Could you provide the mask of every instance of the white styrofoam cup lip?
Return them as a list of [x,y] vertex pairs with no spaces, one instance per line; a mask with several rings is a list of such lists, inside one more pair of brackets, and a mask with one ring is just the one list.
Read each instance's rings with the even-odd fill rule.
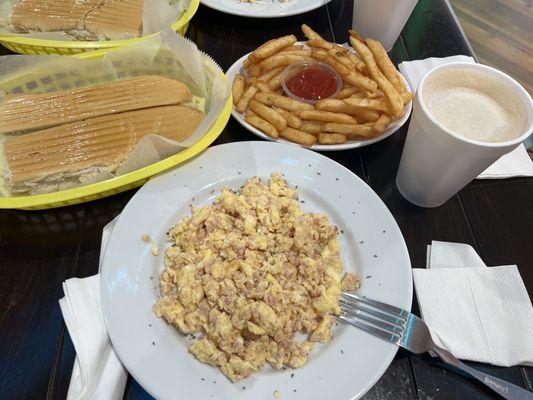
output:
[[[438,65],[427,72],[422,78],[418,86],[416,94],[419,104],[427,118],[445,132],[451,136],[463,142],[483,147],[502,148],[517,145],[525,140],[533,132],[533,101],[531,97],[521,84],[511,77],[503,72],[492,67],[478,63],[458,62],[452,62],[444,64]],[[478,69],[500,77],[507,81],[518,93],[525,101],[523,101],[528,121],[528,125],[524,132],[516,138],[511,140],[498,142],[487,142],[470,139],[460,135],[452,131],[436,120],[426,107],[423,100],[422,95],[424,84],[427,78],[438,70],[453,68],[462,67],[470,69]]]

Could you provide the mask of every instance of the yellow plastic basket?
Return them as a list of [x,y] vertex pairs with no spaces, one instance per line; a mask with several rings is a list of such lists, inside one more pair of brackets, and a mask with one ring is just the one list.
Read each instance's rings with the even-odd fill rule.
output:
[[[0,43],[5,47],[14,52],[22,54],[43,54],[72,55],[89,51],[110,49],[134,44],[159,34],[154,32],[154,34],[141,37],[123,40],[95,41],[84,41],[52,40],[29,38],[16,35],[4,34],[0,36]],[[190,21],[198,9],[200,0],[190,0],[189,6],[177,21],[172,25],[172,29],[181,35],[185,35]]]
[[[232,107],[232,100],[231,95],[218,118],[204,136],[190,147],[172,156],[140,169],[108,180],[57,192],[34,195],[29,195],[5,197],[0,197],[0,209],[16,209],[37,210],[61,207],[99,199],[141,186],[153,176],[171,168],[199,154],[215,141],[222,132],[230,118]],[[75,56],[81,58],[95,58],[102,57],[108,52],[104,51],[96,51]]]

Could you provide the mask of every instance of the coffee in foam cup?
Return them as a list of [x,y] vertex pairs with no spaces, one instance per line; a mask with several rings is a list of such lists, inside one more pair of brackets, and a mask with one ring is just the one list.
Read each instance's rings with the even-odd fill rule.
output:
[[431,69],[421,80],[414,99],[413,112],[396,179],[397,189],[410,202],[423,207],[436,207],[444,203],[503,155],[511,151],[530,135],[533,129],[533,101],[525,89],[509,76],[493,68],[481,64],[461,63],[448,63]]

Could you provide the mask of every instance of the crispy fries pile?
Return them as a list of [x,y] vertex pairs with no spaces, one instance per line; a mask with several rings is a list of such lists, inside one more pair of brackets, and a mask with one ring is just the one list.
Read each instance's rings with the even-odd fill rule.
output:
[[[251,53],[244,63],[247,76],[235,75],[232,88],[233,101],[237,111],[245,116],[245,121],[266,134],[276,139],[281,137],[287,140],[307,146],[313,146],[317,141],[321,144],[340,144],[350,140],[361,140],[382,134],[392,122],[404,114],[404,105],[411,101],[412,95],[407,89],[381,43],[372,39],[362,39],[355,31],[350,31],[350,42],[355,52],[338,45],[328,42],[306,25],[302,25],[302,30],[307,39],[306,46],[297,44],[297,39],[293,34],[268,41]],[[342,77],[343,85],[342,89],[335,98],[323,99],[313,105],[285,96],[281,87],[281,75],[285,68],[293,62],[315,60],[328,64]]]

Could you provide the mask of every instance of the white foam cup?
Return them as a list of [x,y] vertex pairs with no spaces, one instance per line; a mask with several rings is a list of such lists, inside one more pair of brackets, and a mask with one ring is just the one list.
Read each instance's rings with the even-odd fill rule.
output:
[[[511,77],[491,67],[479,64],[455,62],[438,66],[429,71],[421,80],[414,98],[413,111],[396,179],[396,184],[399,191],[407,200],[419,206],[426,207],[440,206],[501,157],[514,149],[533,132],[533,101],[527,91]],[[524,131],[511,140],[496,142],[484,142],[470,139],[451,131],[434,118],[429,112],[423,96],[425,83],[432,75],[445,70],[458,68],[473,70],[493,82],[500,84],[502,88],[512,91],[527,120]]]
[[388,52],[391,50],[416,5],[418,0],[354,0],[352,28],[356,31],[364,38],[371,38],[380,41]]

